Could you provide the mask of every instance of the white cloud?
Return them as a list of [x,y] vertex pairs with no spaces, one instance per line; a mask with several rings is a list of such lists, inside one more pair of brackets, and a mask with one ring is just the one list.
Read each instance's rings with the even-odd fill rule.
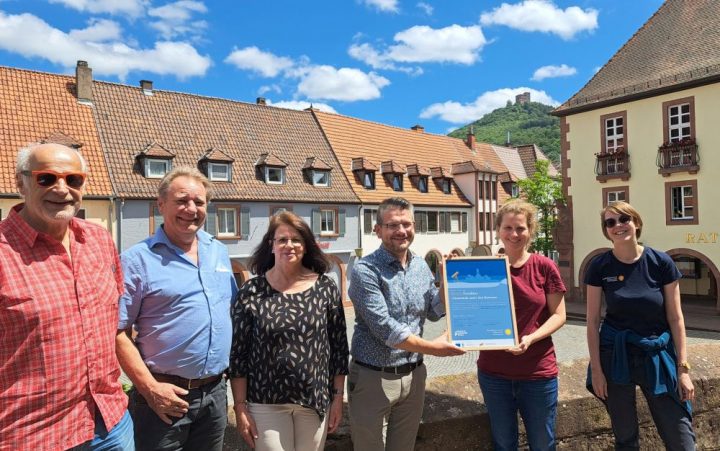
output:
[[[181,79],[205,74],[211,63],[210,57],[199,54],[196,49],[187,43],[166,41],[156,42],[153,48],[144,49],[131,47],[118,39],[104,41],[111,34],[112,28],[106,24],[103,32],[98,32],[97,24],[91,24],[86,30],[77,30],[67,33],[53,27],[39,18],[30,14],[8,15],[0,11],[0,48],[30,58],[41,58],[68,68],[74,67],[77,60],[87,60],[96,74],[117,76],[124,79],[130,71],[144,71],[162,75],[174,75]],[[89,37],[96,39],[103,36],[103,42],[85,39]]]
[[398,4],[398,0],[363,0],[363,3],[384,12],[399,12]]
[[272,85],[267,85],[261,86],[258,90],[258,95],[262,96],[269,92],[273,92],[278,94],[282,93],[282,89],[279,85],[275,84],[270,84]]
[[207,8],[203,2],[192,0],[181,0],[155,8],[148,9],[148,15],[159,20],[150,23],[151,27],[158,31],[163,38],[170,39],[177,36],[186,35],[191,35],[196,39],[207,27],[207,22],[203,20],[192,20],[194,14],[198,13],[202,14],[207,12]]
[[541,81],[547,78],[554,78],[571,76],[577,74],[577,69],[569,66],[565,64],[559,66],[549,65],[541,67],[536,70],[533,75],[532,80],[537,81]]
[[50,3],[62,4],[68,7],[79,11],[93,13],[103,13],[125,15],[132,17],[139,17],[144,13],[145,7],[150,4],[148,0],[49,0]]
[[560,103],[553,99],[545,92],[525,87],[519,87],[517,88],[504,88],[493,91],[489,91],[484,93],[477,98],[473,102],[466,104],[454,101],[433,104],[423,109],[419,116],[422,118],[429,118],[438,117],[443,120],[451,123],[460,124],[465,124],[479,119],[496,109],[505,106],[508,100],[514,102],[516,95],[525,92],[530,92],[533,101],[556,106]]
[[364,62],[376,69],[393,69],[418,74],[418,69],[398,68],[395,63],[453,63],[470,65],[476,62],[483,47],[487,42],[479,26],[464,27],[457,25],[453,25],[437,30],[427,26],[415,26],[397,33],[394,37],[395,45],[391,45],[384,51],[379,51],[369,43],[351,45],[348,52],[352,57]]
[[267,101],[267,104],[275,107],[291,109],[296,110],[304,110],[312,106],[312,107],[324,112],[330,113],[337,114],[336,110],[330,106],[324,103],[318,103],[306,101],[299,101],[289,100],[287,101],[281,101],[273,103],[274,102]]
[[69,38],[79,41],[92,42],[117,41],[121,40],[122,31],[118,23],[111,20],[101,19],[99,20],[90,20],[87,28],[72,30],[68,33]]
[[293,67],[294,63],[292,59],[285,57],[279,57],[269,52],[265,52],[254,46],[241,49],[234,49],[226,58],[224,62],[235,65],[237,68],[247,70],[253,71],[265,77],[271,78],[276,76],[282,72],[288,70]]
[[318,99],[348,101],[368,100],[380,97],[380,90],[390,84],[389,80],[372,72],[366,73],[354,68],[343,68],[337,69],[331,66],[323,65],[308,67],[302,76],[297,89],[298,94],[311,99]]
[[426,15],[430,16],[434,13],[434,8],[430,4],[423,2],[418,2],[416,6],[423,11]]
[[559,8],[550,0],[525,0],[520,3],[512,5],[505,3],[489,12],[481,14],[480,21],[482,25],[503,25],[523,31],[553,33],[564,39],[570,39],[582,31],[592,31],[598,27],[598,10],[591,8],[584,10],[574,5],[563,10]]

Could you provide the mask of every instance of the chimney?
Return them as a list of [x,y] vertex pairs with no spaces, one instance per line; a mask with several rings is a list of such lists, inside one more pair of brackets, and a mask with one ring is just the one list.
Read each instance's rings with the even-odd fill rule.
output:
[[266,102],[266,98],[264,97],[257,97],[256,100],[256,104],[259,105],[265,106],[267,104]]
[[92,93],[92,84],[93,80],[92,75],[92,70],[86,61],[78,60],[76,67],[76,94],[78,103],[86,105],[92,105],[93,100]]
[[412,125],[411,129],[417,132],[422,133],[424,132],[424,127],[421,125],[417,124],[413,126]]
[[149,80],[140,80],[140,85],[144,94],[148,96],[152,96],[153,94],[153,82]]
[[466,137],[466,144],[469,149],[473,150],[476,141],[476,137],[474,135],[474,129],[472,125],[471,125]]

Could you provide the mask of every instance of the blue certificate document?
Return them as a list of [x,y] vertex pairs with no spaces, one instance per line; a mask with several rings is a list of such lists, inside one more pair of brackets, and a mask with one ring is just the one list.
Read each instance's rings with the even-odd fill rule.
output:
[[448,337],[456,346],[471,350],[507,349],[517,345],[518,341],[511,282],[507,257],[466,257],[454,258],[444,262],[446,315],[448,326]]

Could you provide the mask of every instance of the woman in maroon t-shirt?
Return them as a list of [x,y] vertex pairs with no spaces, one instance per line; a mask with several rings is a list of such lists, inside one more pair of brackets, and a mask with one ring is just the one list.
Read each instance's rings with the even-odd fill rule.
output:
[[565,287],[555,263],[546,257],[527,252],[536,228],[536,208],[527,202],[514,200],[506,203],[498,210],[496,218],[496,229],[509,260],[517,324],[520,341],[518,346],[506,351],[482,351],[478,360],[478,378],[490,419],[495,450],[518,450],[518,434],[517,411],[522,416],[531,450],[555,450],[555,424],[558,388],[557,377],[558,371],[553,343],[550,335],[565,324],[566,315],[564,300]]

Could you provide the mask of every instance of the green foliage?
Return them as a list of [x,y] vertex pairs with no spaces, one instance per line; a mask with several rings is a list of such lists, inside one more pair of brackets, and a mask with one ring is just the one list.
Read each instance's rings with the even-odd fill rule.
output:
[[554,108],[550,106],[535,102],[531,102],[524,104],[512,104],[509,100],[506,107],[497,109],[474,122],[451,132],[448,136],[465,139],[471,124],[477,141],[505,146],[508,132],[510,132],[510,140],[513,145],[535,144],[542,148],[544,152],[553,162],[558,163],[560,159],[560,135],[559,118],[549,114]]
[[539,217],[538,220],[539,229],[531,248],[535,250],[540,251],[547,256],[554,249],[554,245],[552,237],[552,231],[556,224],[558,219],[556,206],[560,203],[564,203],[564,198],[562,192],[562,185],[560,177],[553,177],[548,174],[549,162],[545,160],[538,160],[536,163],[536,172],[530,177],[526,179],[517,181],[520,188],[521,195],[538,208]]

